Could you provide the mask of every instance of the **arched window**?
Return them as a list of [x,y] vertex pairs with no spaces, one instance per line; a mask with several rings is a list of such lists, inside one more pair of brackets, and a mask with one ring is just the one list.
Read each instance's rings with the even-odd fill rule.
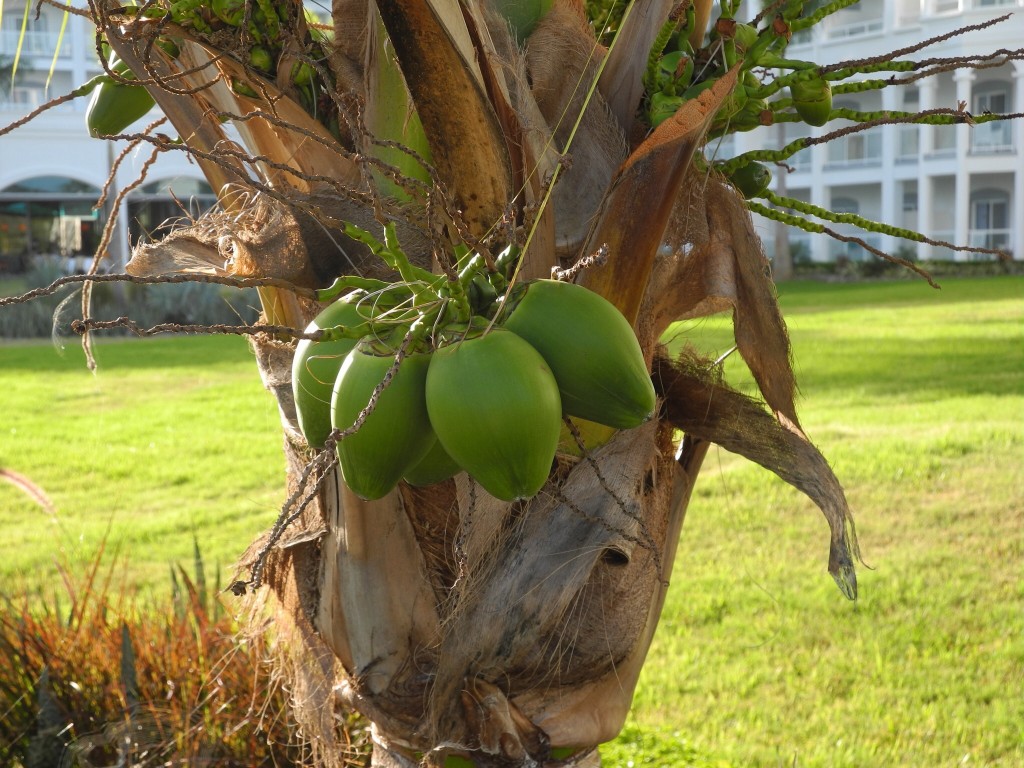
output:
[[19,272],[27,269],[34,258],[43,257],[74,259],[78,270],[86,258],[92,256],[99,241],[101,224],[98,213],[92,208],[100,194],[99,188],[85,182],[64,176],[38,176],[16,182],[0,190],[0,272]]

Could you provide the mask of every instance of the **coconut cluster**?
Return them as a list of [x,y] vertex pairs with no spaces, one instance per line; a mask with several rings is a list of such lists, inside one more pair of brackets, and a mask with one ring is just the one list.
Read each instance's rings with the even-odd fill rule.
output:
[[293,364],[293,388],[300,429],[312,447],[322,446],[334,432],[343,481],[360,497],[374,499],[388,494],[401,479],[416,485],[433,484],[466,470],[488,493],[507,502],[534,496],[546,482],[563,432],[563,418],[573,417],[616,429],[634,428],[653,417],[657,398],[633,328],[611,303],[580,285],[550,280],[537,280],[499,293],[479,288],[470,322],[431,315],[431,322],[382,330],[378,319],[389,310],[363,291],[351,291],[325,309],[308,327],[306,332],[333,331],[320,340],[299,342]]

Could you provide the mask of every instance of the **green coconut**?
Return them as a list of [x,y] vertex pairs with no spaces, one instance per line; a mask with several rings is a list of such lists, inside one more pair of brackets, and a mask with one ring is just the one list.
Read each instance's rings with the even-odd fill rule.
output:
[[411,485],[418,486],[427,486],[442,482],[452,477],[462,469],[459,465],[447,452],[438,439],[421,461],[406,473],[402,479]]
[[802,119],[809,125],[819,127],[828,122],[832,108],[832,94],[830,84],[822,78],[816,77],[806,80],[799,80],[790,85],[789,89],[793,100],[793,106]]
[[444,450],[490,494],[505,502],[532,497],[544,485],[550,472],[560,433],[561,407],[558,385],[543,357],[519,336],[497,327],[486,334],[444,346],[434,352],[426,381],[426,401],[431,423]]
[[[86,112],[86,124],[90,135],[94,137],[119,134],[151,110],[156,103],[146,87],[139,85],[131,85],[116,81],[108,75],[102,75],[99,84],[93,91]],[[126,63],[112,55],[109,64],[110,70],[128,80],[136,79]]]
[[[373,409],[355,432],[338,440],[337,449],[342,477],[356,495],[369,500],[381,498],[393,489],[401,478],[421,461],[436,441],[427,412],[425,397],[425,383],[430,360],[430,354],[412,354],[404,358],[389,383],[381,392]],[[364,340],[347,355],[336,380],[331,399],[332,426],[343,431],[353,426],[359,415],[369,404],[374,391],[394,365],[394,354],[379,354]]]
[[538,280],[525,287],[522,296],[504,324],[504,328],[523,338],[543,356],[558,383],[563,410],[567,414],[621,429],[639,426],[655,414],[656,395],[642,352],[632,327],[622,314],[607,300],[582,286],[551,280]]
[[[333,387],[343,362],[348,354],[356,345],[358,339],[345,339],[327,341],[299,340],[293,360],[292,385],[299,427],[311,447],[317,448],[323,445],[331,431],[331,417],[330,408]],[[337,300],[321,312],[306,328],[307,334],[337,326],[355,326],[369,319],[367,310],[359,311],[358,300],[366,294],[361,291],[353,291]]]
[[768,187],[772,179],[772,173],[766,166],[758,162],[751,161],[729,174],[728,179],[744,197],[748,199],[760,196]]

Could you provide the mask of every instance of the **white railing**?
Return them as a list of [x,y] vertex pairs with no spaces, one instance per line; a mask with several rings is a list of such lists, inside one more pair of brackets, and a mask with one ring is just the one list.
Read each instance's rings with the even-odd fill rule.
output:
[[[53,57],[57,44],[58,37],[57,33],[26,30],[21,47],[21,56],[36,56]],[[12,58],[18,49],[18,43],[21,36],[20,29],[16,30],[8,28],[0,31],[0,51],[3,51],[5,56]],[[63,58],[71,55],[70,37],[66,33],[61,44],[59,56]]]
[[878,33],[882,31],[884,26],[884,20],[880,18],[861,21],[839,25],[829,26],[826,31],[826,37],[830,40],[842,40],[861,37]]
[[882,134],[876,127],[859,133],[843,136],[828,143],[827,148],[827,166],[851,166],[880,164],[882,152]]
[[896,15],[896,27],[903,27],[915,25],[919,23],[921,15],[921,3],[917,0],[898,0]]
[[1024,0],[926,0],[923,7],[923,14],[941,16],[961,13],[967,10],[982,10],[1018,6],[1024,5]]
[[1014,151],[1014,146],[1012,126],[1009,122],[996,121],[972,126],[971,133],[970,151],[974,154],[984,154],[1007,153]]
[[[1012,250],[1012,245],[1011,240],[1012,230],[1008,228],[1003,229],[973,229],[968,232],[968,244],[973,247],[1007,250]],[[974,258],[990,258],[989,254],[974,254]]]
[[956,152],[956,126],[936,126],[932,128],[933,141],[933,145],[928,154],[932,156],[943,157],[955,156]]

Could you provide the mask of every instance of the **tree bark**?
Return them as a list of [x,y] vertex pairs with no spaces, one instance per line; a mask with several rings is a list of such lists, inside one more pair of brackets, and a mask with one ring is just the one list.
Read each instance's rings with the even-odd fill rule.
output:
[[[550,483],[529,503],[508,504],[492,498],[465,476],[426,488],[403,486],[380,501],[366,502],[347,491],[335,467],[329,470],[308,509],[275,550],[266,574],[288,622],[307,621],[314,633],[304,632],[313,652],[322,641],[339,661],[342,670],[326,670],[319,685],[336,691],[335,702],[353,707],[374,722],[374,765],[396,765],[455,753],[480,765],[596,765],[596,745],[615,737],[621,728],[664,601],[686,508],[708,444],[694,439],[674,445],[672,424],[658,420],[619,434],[589,459],[560,456]],[[265,384],[278,400],[286,434],[296,435],[291,397],[289,346],[266,338],[254,345]],[[299,441],[287,441],[290,489],[311,456]],[[575,763],[562,762],[567,753],[581,758]]]

